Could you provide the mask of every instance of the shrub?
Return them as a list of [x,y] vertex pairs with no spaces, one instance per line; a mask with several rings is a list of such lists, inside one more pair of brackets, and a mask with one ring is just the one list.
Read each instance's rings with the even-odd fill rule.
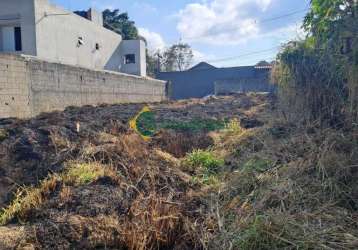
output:
[[241,134],[243,132],[243,128],[241,126],[240,121],[236,118],[232,119],[225,125],[225,127],[226,131],[232,134]]
[[224,160],[216,157],[213,153],[212,151],[206,150],[196,150],[186,156],[186,161],[191,167],[198,168],[202,170],[203,170],[204,174],[209,175],[214,175],[218,173],[220,169],[220,167],[224,165]]
[[0,142],[4,140],[9,136],[7,131],[3,129],[0,129]]

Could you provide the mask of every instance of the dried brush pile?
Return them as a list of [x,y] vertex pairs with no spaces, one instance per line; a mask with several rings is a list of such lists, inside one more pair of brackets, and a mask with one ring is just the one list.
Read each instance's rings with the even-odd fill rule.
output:
[[193,249],[200,248],[200,240],[191,231],[194,223],[200,216],[196,206],[203,202],[195,195],[197,187],[191,183],[191,177],[181,171],[177,159],[151,146],[120,120],[127,121],[141,109],[141,105],[122,105],[116,106],[70,108],[64,112],[56,112],[42,115],[34,119],[26,121],[12,120],[2,120],[2,134],[0,146],[0,167],[1,207],[5,209],[0,212],[0,223],[7,227],[0,227],[0,249],[28,248],[39,249],[159,249]]
[[[223,169],[221,182],[224,184],[217,190],[212,202],[215,213],[216,230],[209,238],[207,248],[212,249],[242,249],[246,250],[261,249],[357,249],[358,243],[358,134],[340,130],[329,129],[323,130],[313,127],[299,127],[284,123],[276,124],[263,128],[246,131],[238,134],[224,137],[223,143],[214,150],[219,154],[225,153],[226,162],[230,164],[230,171]],[[212,224],[213,214],[207,220],[207,224]]]
[[150,149],[146,143],[138,135],[131,133],[124,134],[119,137],[109,134],[102,133],[95,136],[90,142],[84,143],[78,148],[77,159],[65,163],[64,171],[49,176],[36,188],[22,188],[8,208],[4,210],[0,220],[2,224],[15,223],[26,223],[24,234],[10,245],[2,248],[30,246],[41,249],[94,249],[100,247],[118,249],[172,249],[175,245],[179,249],[196,249],[198,240],[190,231],[190,223],[193,219],[190,206],[195,200],[194,196],[189,195],[189,191],[193,189],[188,176],[179,170],[177,163],[160,151]]

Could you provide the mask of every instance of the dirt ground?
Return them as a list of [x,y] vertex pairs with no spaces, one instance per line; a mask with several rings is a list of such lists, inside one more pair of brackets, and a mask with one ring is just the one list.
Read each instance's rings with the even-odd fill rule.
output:
[[[0,249],[198,249],[202,248],[198,242],[198,235],[190,235],[191,229],[186,227],[186,220],[200,221],[199,211],[207,208],[206,202],[198,195],[201,191],[198,186],[191,183],[191,177],[179,168],[179,160],[174,156],[183,156],[195,148],[206,148],[214,143],[207,133],[180,133],[179,135],[172,131],[159,131],[150,142],[145,142],[142,138],[129,128],[128,123],[146,104],[100,105],[99,107],[70,107],[62,112],[46,113],[29,120],[7,119],[0,119],[0,190],[0,207],[4,208],[13,203],[15,198],[31,197],[30,193],[38,193],[25,204],[21,203],[22,210],[17,212],[0,229]],[[150,104],[150,108],[155,113],[157,121],[166,120],[184,122],[196,119],[230,120],[236,118],[240,120],[243,127],[248,128],[260,127],[265,123],[266,113],[270,112],[270,97],[262,94],[255,94]],[[58,177],[65,172],[69,164],[94,164],[99,164],[100,174],[96,180],[86,184],[69,181],[64,177]]]

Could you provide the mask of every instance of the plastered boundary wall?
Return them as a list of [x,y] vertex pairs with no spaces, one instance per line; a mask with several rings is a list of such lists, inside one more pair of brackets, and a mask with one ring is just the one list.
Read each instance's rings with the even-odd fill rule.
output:
[[166,82],[152,79],[112,72],[104,71],[98,71],[77,67],[43,61],[27,56],[4,54],[0,54],[0,118],[14,117],[23,118],[27,118],[46,112],[57,110],[62,110],[69,106],[75,106],[124,103],[149,102],[158,102],[167,99],[167,91]]
[[238,93],[259,92],[270,92],[272,93],[276,91],[276,86],[272,84],[269,83],[269,81],[268,77],[257,77],[259,78],[247,79],[235,79],[217,80],[215,83],[215,94],[218,95],[224,95],[234,93]]

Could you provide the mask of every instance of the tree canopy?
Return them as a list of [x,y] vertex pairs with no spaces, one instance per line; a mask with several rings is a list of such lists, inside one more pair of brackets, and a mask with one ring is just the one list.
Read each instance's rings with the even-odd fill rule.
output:
[[189,67],[192,63],[193,57],[194,57],[192,49],[190,45],[189,44],[178,42],[180,43],[174,44],[165,51],[164,52],[162,56],[162,65],[164,70],[167,71],[183,71],[189,68]]
[[103,13],[104,26],[109,29],[121,35],[122,35],[123,39],[126,40],[130,40],[137,39],[139,38],[138,31],[138,30],[135,25],[135,22],[130,20],[127,12],[121,13],[118,9],[112,10],[106,9]]

